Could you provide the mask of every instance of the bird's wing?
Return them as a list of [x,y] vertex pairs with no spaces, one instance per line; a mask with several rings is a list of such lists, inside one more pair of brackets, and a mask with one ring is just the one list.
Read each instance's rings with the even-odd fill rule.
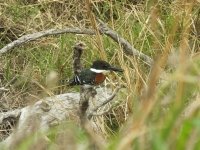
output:
[[88,69],[81,71],[80,75],[77,75],[72,78],[69,82],[70,87],[71,86],[76,85],[81,85],[86,84],[93,85],[94,83],[95,75],[96,74],[92,72]]
[[97,74],[93,72],[88,69],[84,70],[83,70],[79,76],[80,79],[82,84],[86,84],[93,85],[95,80],[95,74]]

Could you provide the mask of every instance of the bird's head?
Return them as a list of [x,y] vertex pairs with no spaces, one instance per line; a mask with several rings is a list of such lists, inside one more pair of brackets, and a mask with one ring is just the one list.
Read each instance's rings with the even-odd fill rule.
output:
[[96,60],[98,61],[94,61],[90,69],[92,71],[96,73],[101,73],[105,74],[111,71],[119,72],[123,72],[124,71],[120,68],[115,67],[110,65],[108,62],[101,60]]

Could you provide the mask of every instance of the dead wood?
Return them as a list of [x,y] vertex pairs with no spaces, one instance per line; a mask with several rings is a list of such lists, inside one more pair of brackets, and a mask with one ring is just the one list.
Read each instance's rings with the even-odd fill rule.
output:
[[[96,32],[94,30],[90,29],[71,28],[66,28],[62,29],[51,29],[43,31],[25,35],[4,46],[4,47],[0,49],[0,55],[1,55],[11,50],[16,47],[31,41],[34,41],[40,38],[48,36],[64,34],[70,33],[73,34],[78,34],[95,35]],[[99,20],[98,20],[100,24],[98,28],[101,34],[105,34],[106,35],[122,46],[123,49],[125,54],[134,56],[142,60],[147,64],[151,66],[153,64],[153,60],[151,58],[140,51],[134,48],[127,40],[122,37],[115,31],[108,27],[103,21]]]
[[137,58],[139,58],[144,61],[147,65],[151,66],[153,64],[153,60],[148,56],[144,54],[140,51],[134,48],[127,40],[122,37],[115,31],[108,27],[104,22],[99,19],[98,20],[99,24],[100,22],[100,28],[99,28],[101,32],[102,33],[108,36],[114,40],[116,42],[121,45],[123,49],[125,54],[130,55],[132,55],[136,57]]
[[0,54],[3,54],[18,46],[31,41],[34,41],[40,38],[53,35],[66,34],[66,33],[77,34],[83,34],[92,35],[96,33],[92,30],[88,29],[70,28],[65,28],[63,29],[51,29],[39,32],[34,33],[32,34],[28,34],[21,37],[8,44],[1,49],[0,50]]
[[[63,94],[50,97],[42,99],[35,103],[34,105],[25,107],[24,108],[11,111],[5,112],[0,113],[0,127],[4,125],[6,119],[11,117],[15,119],[16,119],[17,125],[15,128],[14,132],[9,135],[5,140],[0,143],[0,147],[2,145],[7,146],[12,145],[14,141],[15,143],[16,137],[23,137],[28,134],[32,131],[33,126],[35,126],[37,121],[37,131],[41,131],[45,132],[46,131],[51,127],[59,124],[67,120],[71,120],[79,122],[79,117],[78,113],[79,111],[79,107],[80,93],[65,93],[67,94]],[[95,100],[96,106],[93,106],[92,102],[89,102],[89,106],[87,110],[87,112],[94,112],[94,108],[95,110],[97,105],[99,110],[101,108],[98,106],[103,106],[107,104],[108,100],[109,98],[110,100],[110,94],[112,97],[112,91],[109,89],[98,88],[97,91],[97,95],[95,96]],[[88,122],[93,129],[97,132],[98,132],[98,127],[93,120],[88,121]],[[115,98],[112,100],[114,101],[117,99]],[[103,111],[105,110],[100,110]]]

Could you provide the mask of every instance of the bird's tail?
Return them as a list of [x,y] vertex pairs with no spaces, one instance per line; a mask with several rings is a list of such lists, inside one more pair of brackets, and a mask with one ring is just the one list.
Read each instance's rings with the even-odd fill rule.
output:
[[77,85],[81,85],[81,81],[78,75],[76,75],[71,79],[69,80],[68,85],[71,86]]

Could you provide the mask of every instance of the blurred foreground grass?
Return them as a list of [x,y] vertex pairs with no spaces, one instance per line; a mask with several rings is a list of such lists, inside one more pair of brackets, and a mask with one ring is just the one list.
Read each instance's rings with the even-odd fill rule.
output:
[[[199,53],[200,43],[200,21],[199,17],[200,11],[200,3],[194,0],[158,1],[151,0],[143,1],[113,0],[115,1],[96,1],[92,3],[93,13],[98,17],[107,22],[109,26],[132,44],[137,49],[153,58],[155,62],[151,69],[137,58],[123,54],[122,48],[107,37],[103,36],[101,38],[106,59],[111,63],[120,66],[124,69],[123,77],[115,75],[116,78],[126,86],[125,93],[121,97],[122,103],[109,113],[105,115],[94,118],[98,125],[101,131],[101,136],[105,141],[103,149],[156,149],[160,150],[171,149],[200,149],[200,116],[199,112],[200,102],[200,57]],[[72,47],[78,41],[82,41],[86,43],[87,47],[83,57],[84,66],[89,66],[94,59],[102,59],[102,53],[99,49],[101,44],[96,36],[78,35],[66,35],[52,36],[35,41],[16,48],[11,52],[0,56],[0,87],[5,85],[14,78],[16,78],[15,82],[10,86],[10,91],[1,97],[0,110],[6,111],[25,106],[51,94],[48,93],[58,94],[77,90],[77,88],[71,89],[58,83],[51,87],[48,86],[47,77],[52,70],[58,73],[58,80],[69,79],[72,75]],[[92,28],[91,19],[88,15],[86,7],[87,1],[71,0],[59,0],[55,1],[47,0],[40,1],[34,0],[29,1],[23,0],[9,0],[4,2],[0,2],[0,27],[5,27],[1,34],[1,47],[20,36],[26,34],[51,28],[74,27],[79,27]],[[55,149],[94,149],[93,143],[93,139],[77,126],[72,123],[65,123],[52,129],[46,133],[40,133],[35,130],[32,135],[21,140],[15,145],[15,149]],[[101,139],[97,139],[97,145],[101,145]]]

